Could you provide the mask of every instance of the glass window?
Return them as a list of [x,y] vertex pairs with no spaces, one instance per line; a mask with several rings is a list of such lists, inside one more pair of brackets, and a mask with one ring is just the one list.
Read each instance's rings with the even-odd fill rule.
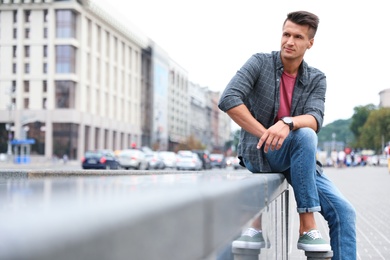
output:
[[30,47],[28,46],[24,46],[25,56],[26,58],[30,57]]
[[15,93],[16,91],[16,81],[14,81],[16,80],[12,81],[12,93]]
[[13,58],[16,58],[17,56],[17,46],[13,46]]
[[25,63],[25,73],[28,74],[30,73],[30,64],[29,63]]
[[24,92],[27,93],[29,92],[29,81],[24,81]]
[[48,28],[45,27],[44,29],[43,36],[45,39],[48,38]]
[[71,10],[57,10],[56,13],[56,37],[59,38],[75,38],[76,36],[76,27],[77,29],[76,22],[76,13]]
[[75,71],[76,57],[76,51],[75,47],[68,45],[60,45],[56,46],[56,72],[59,73],[74,73]]
[[24,98],[24,109],[28,109],[29,107],[29,98]]
[[17,39],[17,30],[15,27],[13,30],[13,39]]
[[29,10],[25,10],[24,14],[25,16],[25,22],[28,23],[30,22],[31,15],[31,11]]
[[44,11],[43,18],[44,22],[48,22],[48,11],[46,8]]
[[17,72],[17,67],[16,63],[13,63],[13,73],[16,74]]
[[47,98],[43,98],[42,103],[42,108],[45,109],[47,108]]
[[56,108],[74,108],[75,100],[75,83],[71,81],[56,81],[55,84],[55,104]]
[[25,30],[25,38],[28,39],[30,38],[30,30],[31,29],[27,28]]
[[16,23],[17,23],[17,10],[14,10],[13,13],[13,22]]
[[46,74],[47,73],[47,69],[48,69],[47,63],[43,63],[43,73]]
[[43,57],[47,57],[47,45],[44,45],[43,48]]
[[43,81],[43,92],[46,93],[47,91],[47,81],[45,81],[47,80]]

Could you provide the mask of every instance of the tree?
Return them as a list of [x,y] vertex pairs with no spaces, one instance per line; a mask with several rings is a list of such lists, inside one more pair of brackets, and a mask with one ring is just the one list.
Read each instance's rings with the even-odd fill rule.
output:
[[382,151],[384,143],[390,141],[390,108],[381,108],[373,111],[372,110],[363,126],[360,130],[360,136],[358,142],[361,146],[361,147],[373,149],[380,153]]
[[349,127],[351,123],[351,119],[339,119],[323,127],[319,133],[318,136],[319,147],[322,147],[325,142],[329,142],[334,140],[332,136],[334,132],[335,136],[335,140],[333,141],[340,142],[341,142],[348,146],[350,146],[354,139],[353,134],[350,129]]
[[[369,105],[362,106],[358,106],[354,108],[354,113],[351,119],[350,127],[349,127],[353,134],[356,140],[358,141],[360,136],[362,127],[363,127],[367,120],[371,112],[376,110],[377,108],[376,106],[372,104],[367,104]],[[358,142],[353,145],[355,146],[362,146]]]
[[192,135],[187,138],[185,143],[183,143],[179,144],[176,148],[177,152],[179,150],[201,150],[205,149],[205,145],[204,145]]

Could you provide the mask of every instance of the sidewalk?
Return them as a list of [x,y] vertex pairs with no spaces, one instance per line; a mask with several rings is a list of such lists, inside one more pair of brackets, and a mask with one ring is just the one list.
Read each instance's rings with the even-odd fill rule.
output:
[[81,162],[80,162],[76,160],[70,160],[65,163],[64,163],[62,159],[52,160],[46,159],[48,160],[33,160],[29,163],[16,163],[12,161],[0,161],[0,169],[57,169],[65,166],[65,167],[69,168],[81,169]]

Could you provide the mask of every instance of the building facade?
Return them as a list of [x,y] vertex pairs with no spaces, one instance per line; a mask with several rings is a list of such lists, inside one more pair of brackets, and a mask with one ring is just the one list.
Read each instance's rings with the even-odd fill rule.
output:
[[379,106],[380,107],[390,107],[390,88],[386,89],[385,89],[379,92],[380,99]]
[[49,157],[53,155],[61,156],[66,153],[72,159],[80,158],[85,150],[109,148],[114,150],[123,148],[132,142],[141,142],[141,68],[142,50],[148,46],[148,39],[141,35],[136,35],[123,27],[97,6],[88,1],[25,1],[19,4],[13,3],[8,4],[3,2],[0,8],[0,36],[1,40],[0,51],[0,91],[8,94],[0,96],[0,120],[13,122],[12,132],[15,139],[31,138],[36,140],[31,151]]
[[190,126],[190,133],[194,138],[202,143],[206,147],[204,148],[210,151],[213,150],[212,139],[211,117],[211,102],[208,102],[209,92],[210,90],[206,87],[201,86],[198,84],[190,81],[190,92],[189,90],[190,104],[191,117]]
[[[0,93],[5,93],[0,96],[0,154],[7,145],[5,140],[16,140],[34,139],[30,153],[47,157],[67,155],[71,159],[80,159],[87,150],[101,149],[120,150],[134,145],[147,146],[156,150],[175,150],[178,144],[185,143],[191,133],[202,134],[198,137],[207,144],[208,149],[214,150],[214,146],[223,147],[226,129],[220,129],[226,126],[216,105],[219,97],[219,93],[213,93],[194,84],[190,86],[187,71],[170,57],[161,47],[143,34],[125,27],[92,1],[84,0],[0,0]],[[203,129],[200,133],[198,127]]]
[[189,135],[189,124],[191,119],[190,114],[189,91],[190,87],[188,77],[188,72],[181,66],[171,58],[170,63],[169,88],[168,101],[168,121],[169,135],[168,139],[169,143],[169,150],[174,151],[178,145],[186,142]]

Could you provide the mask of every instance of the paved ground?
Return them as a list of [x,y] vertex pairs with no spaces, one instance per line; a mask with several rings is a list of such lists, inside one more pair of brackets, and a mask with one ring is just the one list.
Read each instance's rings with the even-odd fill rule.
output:
[[[390,175],[386,167],[356,167],[354,168],[346,168],[340,169],[326,168],[325,173],[332,179],[342,192],[351,202],[355,206],[357,213],[357,259],[362,260],[372,259],[377,260],[386,260],[390,259],[390,227],[389,223],[390,217]],[[298,222],[297,214],[292,214],[291,224],[292,237],[290,245],[290,260],[302,259],[306,259],[302,251],[296,249],[296,242],[298,238],[297,232],[298,228]],[[320,215],[317,219],[321,230],[325,230],[324,235],[328,227]],[[292,208],[295,207],[295,202],[291,201]]]

